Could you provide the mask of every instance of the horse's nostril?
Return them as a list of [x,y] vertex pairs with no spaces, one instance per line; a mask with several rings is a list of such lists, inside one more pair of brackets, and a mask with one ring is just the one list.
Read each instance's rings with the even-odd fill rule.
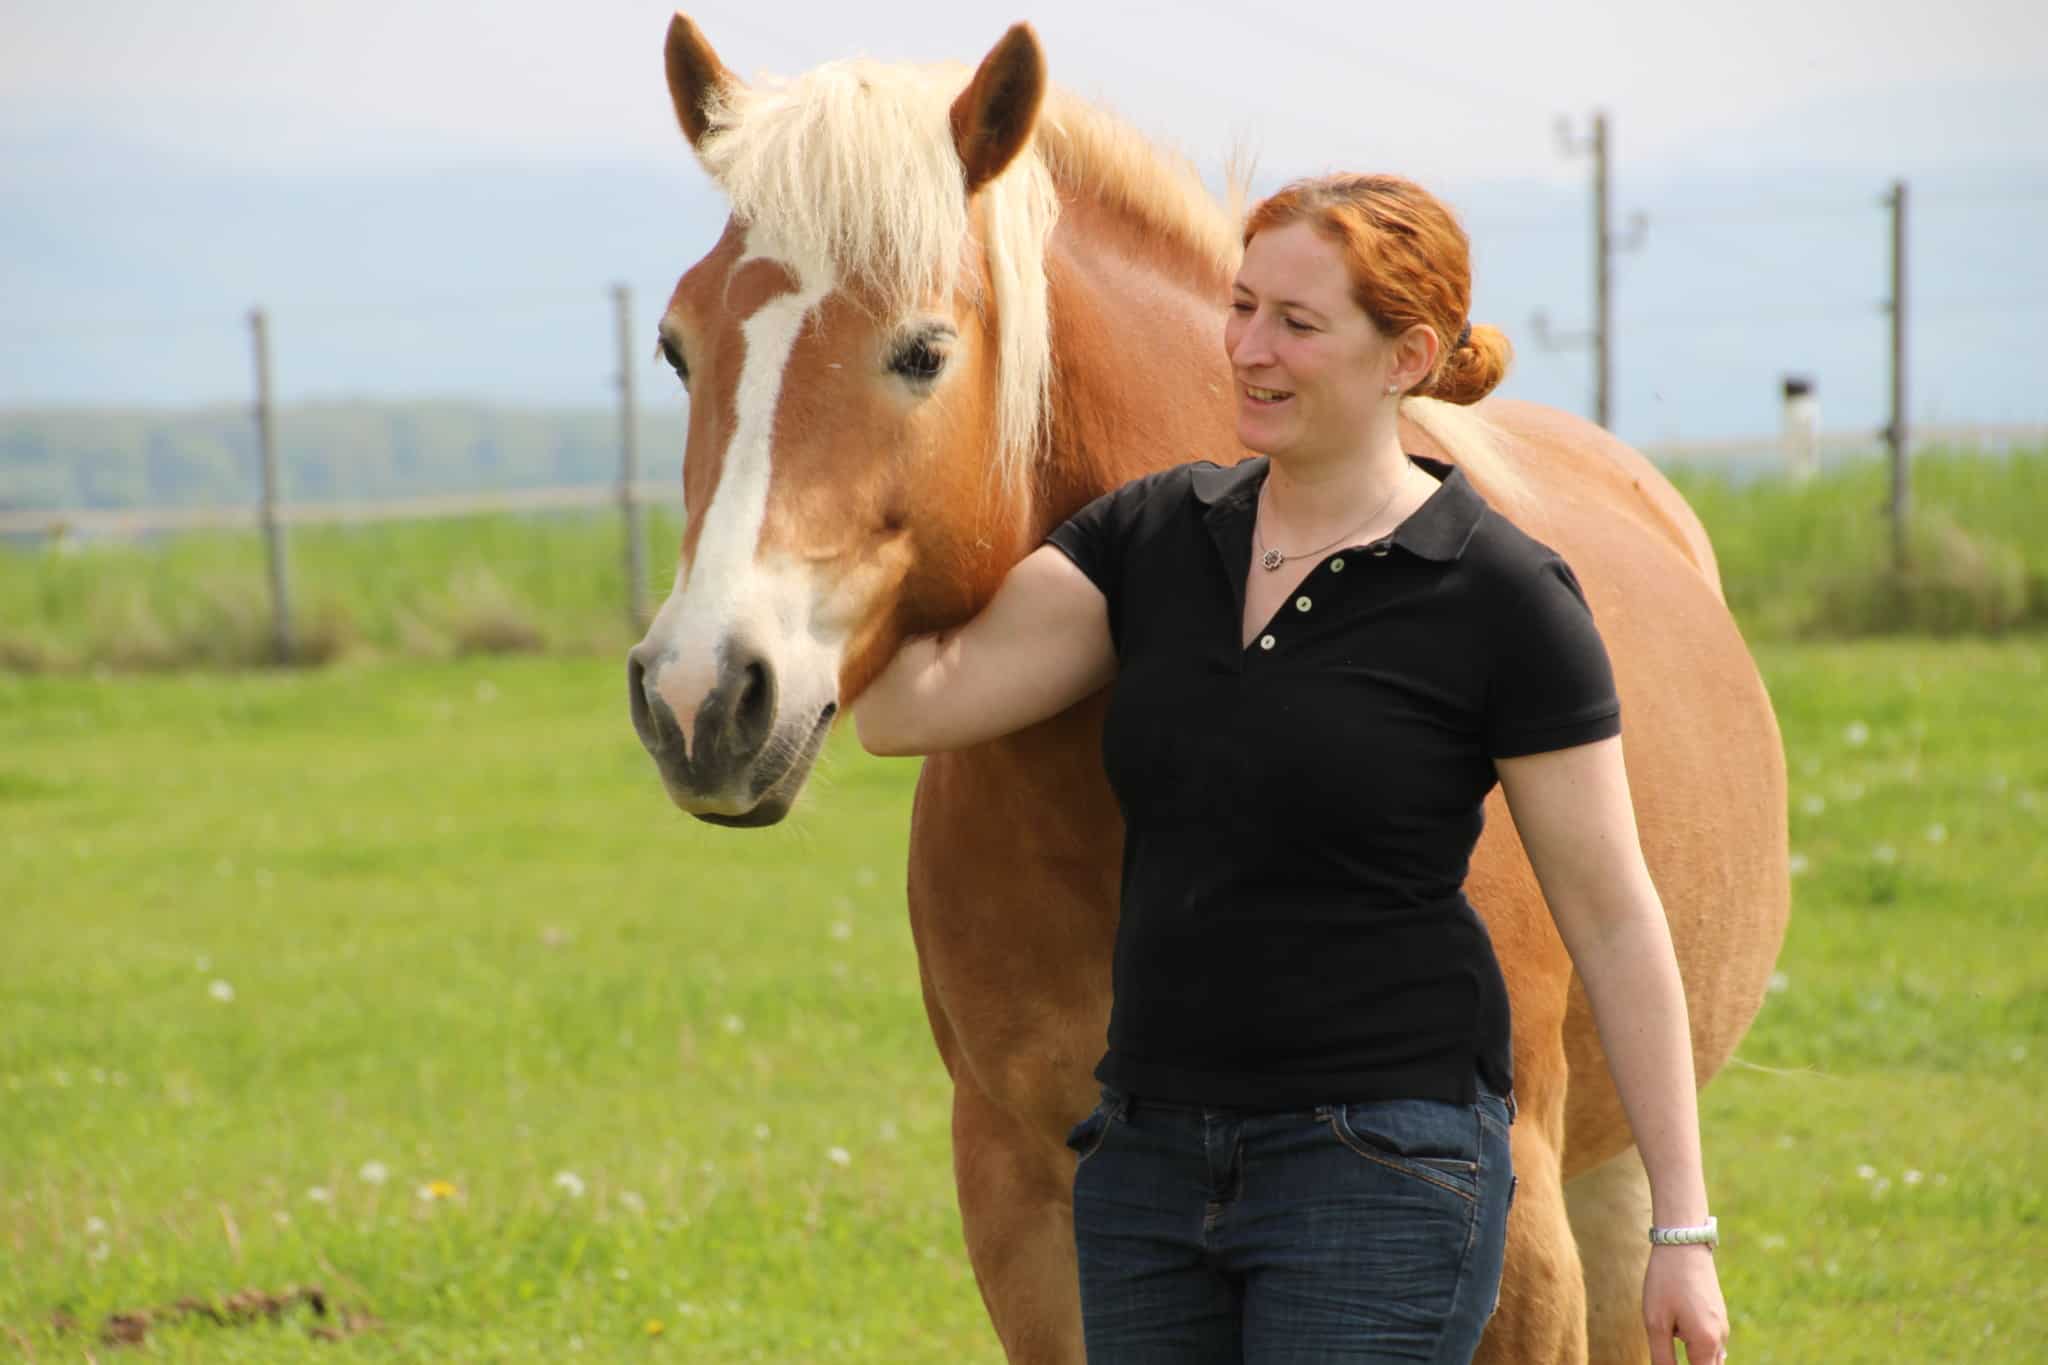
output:
[[629,707],[635,729],[645,748],[655,753],[676,747],[682,735],[668,707],[651,689],[652,680],[636,648],[628,657]]
[[742,736],[765,735],[773,723],[775,698],[771,677],[764,662],[755,660],[746,665],[735,710],[735,726]]

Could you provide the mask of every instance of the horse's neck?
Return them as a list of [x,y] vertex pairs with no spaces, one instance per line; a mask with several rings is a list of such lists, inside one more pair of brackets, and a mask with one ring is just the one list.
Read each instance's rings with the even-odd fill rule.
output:
[[1054,354],[1051,440],[1039,481],[1038,537],[1092,497],[1145,473],[1198,458],[1230,463],[1241,453],[1234,434],[1233,395],[1220,339],[1228,287],[1213,265],[1084,201],[1065,207],[1047,256]]

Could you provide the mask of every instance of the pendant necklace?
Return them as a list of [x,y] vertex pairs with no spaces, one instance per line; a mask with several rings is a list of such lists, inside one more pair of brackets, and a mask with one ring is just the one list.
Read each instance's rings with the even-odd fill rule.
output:
[[[1290,554],[1265,546],[1259,524],[1260,518],[1255,516],[1254,532],[1260,553],[1259,562],[1262,568],[1269,572],[1278,570],[1285,562],[1318,555],[1342,542],[1355,532],[1372,523],[1388,507],[1399,490],[1403,480],[1397,478],[1388,494],[1369,516],[1348,531],[1322,546],[1310,551]],[[1263,501],[1264,486],[1260,495]]]

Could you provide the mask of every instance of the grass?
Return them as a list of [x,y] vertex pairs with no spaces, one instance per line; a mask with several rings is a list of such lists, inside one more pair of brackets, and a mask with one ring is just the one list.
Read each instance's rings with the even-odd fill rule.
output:
[[[992,1361],[998,1358],[964,1259],[951,1187],[947,1089],[925,1026],[900,891],[912,764],[867,759],[839,735],[798,817],[772,831],[736,833],[695,826],[667,806],[626,725],[613,662],[526,656],[221,676],[0,678],[0,1336],[37,1359],[81,1359],[109,1313],[307,1283],[379,1325],[336,1342],[314,1341],[305,1309],[237,1328],[190,1316],[149,1330],[148,1358],[214,1361]],[[2010,642],[1769,646],[1761,651],[1791,755],[1796,909],[1781,976],[1739,1058],[1705,1093],[1704,1119],[1737,1359],[1760,1362],[2026,1360],[2048,1301],[2048,1106],[2032,1078],[2048,1045],[2048,944],[2032,921],[2048,899],[2048,649]]]
[[[1873,460],[1840,465],[1805,487],[1680,469],[1674,476],[1715,539],[1731,604],[1752,639],[1799,639],[1896,633],[1987,634],[2048,629],[2048,541],[2034,524],[2048,504],[2048,448],[2000,455],[1931,451],[1915,458],[1915,569],[1902,577],[1891,573],[1885,468]],[[301,528],[290,537],[290,577],[301,661],[317,664],[395,656],[433,658],[494,653],[619,651],[630,644],[616,516],[563,515]],[[154,543],[0,549],[0,671],[229,669],[261,664],[272,657],[271,626],[263,545],[254,534],[196,533]],[[665,510],[647,512],[649,602],[659,604],[671,579],[679,527]]]

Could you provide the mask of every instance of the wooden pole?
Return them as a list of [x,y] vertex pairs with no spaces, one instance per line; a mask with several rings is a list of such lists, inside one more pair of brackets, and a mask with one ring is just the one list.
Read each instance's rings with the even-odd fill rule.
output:
[[255,410],[261,477],[260,522],[265,540],[273,615],[273,654],[278,663],[290,663],[296,655],[291,615],[286,541],[278,513],[282,498],[275,445],[267,317],[260,306],[249,313],[253,343],[256,391]]
[[645,629],[648,620],[646,608],[646,575],[643,531],[634,492],[638,477],[636,401],[631,354],[631,293],[628,285],[618,284],[613,287],[618,340],[621,447],[619,497],[624,530],[628,622],[636,632]]
[[1910,567],[1909,526],[1911,506],[1909,439],[1906,404],[1907,375],[1906,370],[1906,231],[1908,189],[1905,181],[1896,181],[1887,199],[1891,212],[1891,287],[1889,307],[1891,330],[1890,419],[1887,431],[1891,471],[1890,513],[1892,522],[1894,568],[1902,574]]
[[1603,111],[1593,115],[1592,152],[1594,165],[1593,198],[1594,227],[1595,329],[1595,421],[1603,428],[1611,428],[1611,257],[1612,253],[1607,118]]

